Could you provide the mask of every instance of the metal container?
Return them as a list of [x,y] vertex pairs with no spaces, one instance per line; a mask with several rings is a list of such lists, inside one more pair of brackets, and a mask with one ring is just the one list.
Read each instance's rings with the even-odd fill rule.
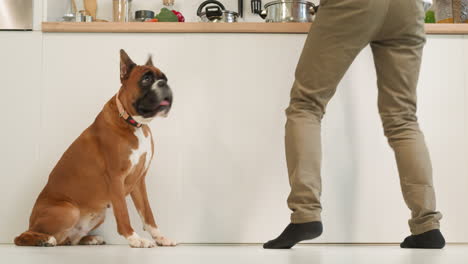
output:
[[116,22],[130,22],[132,19],[132,0],[113,0],[113,21]]
[[0,30],[32,30],[33,14],[33,0],[0,0]]
[[135,21],[140,22],[144,22],[150,19],[153,19],[155,15],[156,14],[152,11],[148,10],[139,10],[135,12]]
[[317,6],[310,2],[303,0],[278,0],[265,4],[265,9],[261,12],[260,16],[265,19],[266,22],[312,22],[315,14],[317,10]]
[[77,12],[75,16],[75,22],[85,22],[85,16],[81,13]]
[[231,11],[222,10],[220,16],[213,16],[207,17],[205,13],[202,13],[202,16],[200,16],[202,22],[223,23],[221,22],[227,23],[231,23],[238,22],[238,17],[239,17],[238,13]]
[[62,17],[65,22],[74,22],[75,20],[75,14],[69,13],[65,14],[64,13],[63,17]]
[[239,14],[236,12],[224,10],[223,9],[221,17],[210,21],[211,22],[220,22],[229,23],[233,23],[238,21]]

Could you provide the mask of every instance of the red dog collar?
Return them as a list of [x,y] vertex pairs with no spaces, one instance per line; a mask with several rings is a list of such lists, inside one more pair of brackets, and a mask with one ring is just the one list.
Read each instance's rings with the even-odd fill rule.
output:
[[118,97],[119,97],[119,93],[118,92],[115,98],[116,98],[116,102],[119,114],[119,116],[125,120],[129,124],[138,128],[142,126],[142,124],[134,120],[125,110],[123,106]]

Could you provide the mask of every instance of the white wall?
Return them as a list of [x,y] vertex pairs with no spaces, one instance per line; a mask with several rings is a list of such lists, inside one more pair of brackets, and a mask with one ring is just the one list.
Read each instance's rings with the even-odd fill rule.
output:
[[[285,201],[289,190],[285,166],[283,143],[284,115],[295,66],[306,35],[260,34],[68,34],[0,32],[1,50],[0,81],[3,93],[0,111],[7,114],[0,136],[0,169],[3,173],[3,198],[0,202],[0,243],[10,243],[13,237],[26,229],[30,210],[50,171],[66,148],[92,121],[103,105],[119,89],[118,50],[123,47],[136,62],[144,62],[148,53],[153,53],[155,62],[168,76],[175,95],[175,106],[169,118],[156,120],[151,126],[156,139],[156,157],[149,174],[148,186],[150,198],[158,222],[165,233],[181,242],[262,242],[277,235],[290,220]],[[393,154],[386,143],[377,113],[375,80],[370,51],[366,49],[357,59],[343,80],[324,120],[323,218],[325,225],[325,234],[315,242],[398,242],[409,232],[405,221],[410,217],[401,197]],[[449,242],[468,242],[468,232],[464,225],[468,214],[462,201],[468,200],[468,171],[466,159],[466,82],[467,40],[461,36],[430,36],[425,54],[419,90],[419,114],[433,159],[438,205],[444,216],[442,228]],[[100,230],[110,243],[126,243],[117,234],[113,217],[109,210],[107,221]],[[137,215],[130,204],[133,226],[143,234]]]
[[[185,17],[187,22],[197,22],[199,19],[196,14],[197,9],[204,0],[175,0],[175,4],[174,9],[180,11]],[[70,5],[70,0],[39,0],[48,2],[47,15],[47,21],[56,21],[60,20],[64,13],[68,12]],[[163,7],[162,0],[133,0],[133,10],[151,10],[157,13]],[[112,0],[98,0],[98,7],[97,18],[112,21]],[[242,21],[252,22],[259,21],[264,21],[257,15],[251,14],[250,0],[244,0],[244,11],[245,17],[239,20]],[[226,8],[228,10],[238,12],[238,0],[219,0]],[[75,0],[77,4],[77,8],[80,10],[84,9],[83,1]],[[265,4],[272,1],[268,0],[263,0],[262,3]],[[318,0],[313,0],[310,2],[318,3]]]

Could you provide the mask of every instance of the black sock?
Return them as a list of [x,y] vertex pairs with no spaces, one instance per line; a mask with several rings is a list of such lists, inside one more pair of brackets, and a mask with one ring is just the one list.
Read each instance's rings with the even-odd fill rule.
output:
[[319,237],[322,233],[323,227],[321,222],[307,222],[309,223],[293,224],[294,223],[289,224],[278,238],[269,241],[263,245],[263,248],[268,249],[289,249],[299,242],[304,240],[308,240],[313,239]]
[[445,245],[445,240],[439,229],[434,229],[418,235],[412,235],[405,238],[405,239],[400,245],[401,248],[415,248],[436,249],[440,249],[444,247]]

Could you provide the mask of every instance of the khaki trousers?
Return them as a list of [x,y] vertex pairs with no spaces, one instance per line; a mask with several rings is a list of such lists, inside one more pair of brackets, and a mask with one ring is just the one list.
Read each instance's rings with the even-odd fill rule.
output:
[[291,191],[288,200],[288,205],[292,211],[291,220],[294,223],[321,221],[321,205],[320,201],[321,189],[321,123],[327,104],[336,91],[336,87],[359,52],[369,43],[373,53],[378,80],[378,106],[386,137],[395,154],[404,199],[412,214],[409,224],[412,234],[419,234],[439,227],[440,213],[436,211],[436,202],[432,179],[432,171],[430,157],[416,117],[416,92],[423,47],[425,42],[423,0],[322,0],[317,17],[311,28],[300,58],[295,75],[295,81],[292,88],[290,105],[286,111],[287,116],[286,133],[286,154]]

